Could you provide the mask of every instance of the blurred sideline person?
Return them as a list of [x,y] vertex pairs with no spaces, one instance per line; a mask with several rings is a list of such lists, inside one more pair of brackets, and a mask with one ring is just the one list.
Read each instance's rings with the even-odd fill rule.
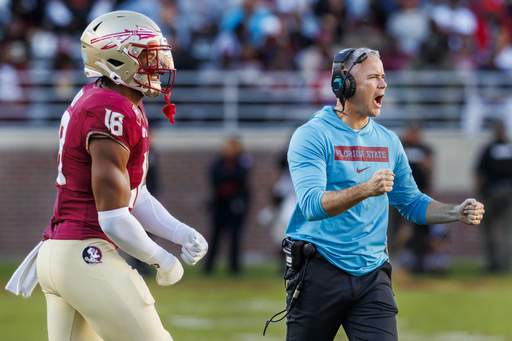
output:
[[278,154],[277,165],[279,177],[275,182],[269,195],[269,203],[263,209],[258,212],[258,221],[261,225],[269,227],[271,239],[274,245],[275,250],[278,257],[280,268],[284,265],[283,261],[282,243],[290,217],[295,208],[296,202],[296,197],[288,166],[287,157],[287,152],[284,151]]
[[208,174],[212,192],[211,206],[212,214],[212,225],[211,236],[209,240],[210,249],[206,258],[205,271],[208,274],[212,273],[219,250],[222,235],[227,234],[230,240],[229,263],[229,271],[233,274],[238,274],[241,270],[241,256],[240,251],[243,227],[248,210],[250,198],[249,175],[252,164],[252,156],[244,152],[240,138],[233,136],[226,139],[223,144],[221,154],[212,164]]
[[[192,266],[206,254],[208,244],[197,231],[174,218],[146,188],[149,146],[148,123],[141,100],[144,96],[155,97],[162,93],[168,98],[173,84],[175,71],[170,48],[157,25],[146,16],[131,11],[118,11],[105,14],[92,21],[81,36],[82,52],[86,75],[97,80],[81,89],[62,117],[59,137],[58,174],[56,184],[58,192],[53,216],[44,234],[43,240],[29,256],[21,267],[21,275],[17,270],[11,282],[16,289],[25,289],[24,295],[29,295],[38,280],[46,297],[49,340],[110,340],[173,340],[164,328],[154,305],[154,300],[142,277],[117,253],[117,246],[130,255],[157,268],[156,282],[161,286],[172,285],[181,279],[184,270],[179,260],[148,237],[146,231],[182,245],[182,260]],[[32,275],[34,262],[37,268],[37,278]]]
[[298,202],[287,229],[284,250],[290,253],[290,270],[287,274],[287,341],[322,341],[333,340],[341,325],[350,340],[366,340],[385,341],[398,339],[396,316],[398,311],[391,285],[391,268],[386,251],[386,237],[389,203],[396,207],[404,217],[418,224],[438,224],[459,221],[469,225],[478,225],[484,213],[483,205],[474,199],[468,199],[459,205],[441,203],[420,192],[415,182],[402,145],[397,135],[375,122],[372,118],[379,116],[386,88],[385,75],[378,51],[364,48],[342,50],[334,57],[332,87],[337,99],[336,107],[326,106],[312,116],[310,120],[295,131],[289,145],[288,160]]
[[[419,225],[405,219],[394,207],[390,207],[388,234],[388,245],[389,255],[393,264],[403,265],[408,270],[414,273],[444,273],[449,263],[448,258],[446,240],[447,236],[446,225],[442,224],[436,225]],[[411,122],[401,137],[401,141],[415,182],[419,190],[427,195],[431,193],[431,182],[433,166],[433,150],[422,140],[422,131],[420,125],[415,122]]]
[[511,224],[512,214],[512,144],[508,138],[504,123],[500,121],[495,123],[493,130],[493,141],[484,148],[477,164],[476,173],[477,188],[486,206],[486,218],[483,222],[482,228],[484,248],[486,255],[486,266],[485,270],[492,273],[497,272],[506,272],[510,270],[512,239],[512,228]]

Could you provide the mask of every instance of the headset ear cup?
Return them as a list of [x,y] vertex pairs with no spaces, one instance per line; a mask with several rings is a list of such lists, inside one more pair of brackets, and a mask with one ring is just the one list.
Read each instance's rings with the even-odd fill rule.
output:
[[347,99],[351,97],[355,94],[356,87],[356,83],[354,77],[349,73],[345,71],[343,71],[343,77],[344,81],[341,89],[343,97],[345,97],[345,99]]
[[331,81],[331,86],[332,90],[336,97],[338,97],[338,95],[340,92],[341,84],[342,86],[341,77],[339,76],[333,76],[332,83]]

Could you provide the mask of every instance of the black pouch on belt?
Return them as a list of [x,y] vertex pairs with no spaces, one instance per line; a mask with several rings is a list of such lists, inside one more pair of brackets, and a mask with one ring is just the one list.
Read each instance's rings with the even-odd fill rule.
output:
[[283,240],[283,250],[286,256],[286,265],[294,271],[297,272],[301,269],[306,259],[315,256],[316,250],[314,244],[308,242],[300,241],[294,241],[287,238]]

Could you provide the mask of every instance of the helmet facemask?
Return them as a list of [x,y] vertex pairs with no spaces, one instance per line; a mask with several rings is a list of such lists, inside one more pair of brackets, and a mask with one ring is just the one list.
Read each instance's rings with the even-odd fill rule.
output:
[[134,82],[138,84],[142,87],[141,91],[147,96],[152,97],[157,97],[160,93],[169,94],[173,86],[175,78],[175,70],[170,46],[167,44],[159,44],[155,41],[150,41],[148,45],[132,44],[127,48],[127,54],[138,63],[138,68],[134,75]]

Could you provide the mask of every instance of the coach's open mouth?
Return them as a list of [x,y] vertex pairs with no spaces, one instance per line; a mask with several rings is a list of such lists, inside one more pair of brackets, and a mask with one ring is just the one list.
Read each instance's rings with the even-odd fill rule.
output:
[[382,106],[382,102],[384,95],[380,95],[378,96],[374,99],[377,106],[380,107]]

